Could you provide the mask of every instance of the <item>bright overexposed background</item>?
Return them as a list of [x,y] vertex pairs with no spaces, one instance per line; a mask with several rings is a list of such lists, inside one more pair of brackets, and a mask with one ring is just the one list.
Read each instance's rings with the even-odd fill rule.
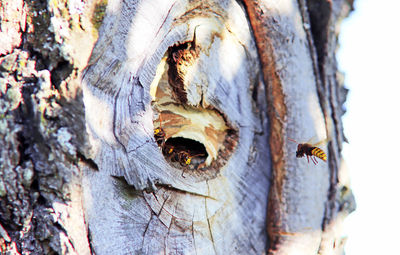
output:
[[349,168],[352,187],[357,203],[357,210],[347,218],[345,227],[348,238],[345,250],[347,255],[372,254],[400,254],[400,165],[397,161],[400,157],[400,0],[355,0],[355,9],[342,24],[340,34],[340,49],[338,53],[339,67],[345,74],[345,84],[350,91],[346,104],[347,113],[343,117],[345,133],[350,143],[345,145],[343,154]]

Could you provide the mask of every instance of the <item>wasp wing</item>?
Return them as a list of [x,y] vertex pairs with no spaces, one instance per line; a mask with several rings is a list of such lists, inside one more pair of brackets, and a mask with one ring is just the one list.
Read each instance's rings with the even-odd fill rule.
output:
[[316,139],[316,136],[314,136],[310,138],[307,142],[309,144],[316,147],[327,144],[329,142],[330,138],[328,137],[327,137],[324,139],[320,141],[315,143],[313,142],[312,141]]

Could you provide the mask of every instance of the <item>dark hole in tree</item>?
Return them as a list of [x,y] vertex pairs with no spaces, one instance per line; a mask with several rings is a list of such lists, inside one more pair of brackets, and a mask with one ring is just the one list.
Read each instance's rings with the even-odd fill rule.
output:
[[[204,162],[208,156],[205,146],[201,143],[194,140],[180,137],[170,138],[166,141],[163,149],[163,153],[166,159],[170,160],[171,162],[175,162],[179,165],[184,167],[189,166],[187,167],[193,168]],[[190,164],[186,164],[184,160],[188,157],[181,157],[178,155],[183,153],[187,155],[191,159]]]
[[52,70],[51,75],[51,81],[54,86],[58,89],[59,89],[61,82],[67,78],[72,72],[73,71],[73,67],[69,62],[64,60],[58,63],[56,68]]
[[37,203],[41,205],[46,205],[47,204],[47,200],[44,196],[40,195],[39,196],[37,200]]

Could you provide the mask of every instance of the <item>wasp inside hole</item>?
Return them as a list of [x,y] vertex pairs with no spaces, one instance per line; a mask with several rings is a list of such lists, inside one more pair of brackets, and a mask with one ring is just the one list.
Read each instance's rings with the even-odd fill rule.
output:
[[309,164],[309,158],[311,158],[311,160],[315,165],[318,163],[317,158],[318,158],[326,162],[327,158],[327,156],[323,150],[316,146],[323,143],[327,141],[327,139],[324,140],[316,144],[304,143],[300,143],[293,139],[289,138],[288,137],[289,140],[298,144],[296,153],[296,157],[299,158],[306,156],[307,156],[307,160]]
[[172,163],[178,163],[174,165],[183,167],[182,177],[186,177],[184,175],[185,170],[189,169],[192,170],[196,170],[203,166],[206,159],[208,155],[205,148],[203,144],[193,140],[180,137],[176,137],[174,138],[169,138],[166,142],[163,148],[163,153],[166,159],[167,159]]
[[[156,141],[158,145],[161,149],[163,154],[166,159],[171,162],[175,162],[180,163],[174,166],[183,167],[182,177],[186,177],[184,175],[185,170],[188,169],[197,170],[204,167],[204,162],[208,155],[204,146],[204,145],[194,140],[180,137],[166,139],[166,133],[162,126],[162,118],[160,112],[159,117],[160,126],[154,129],[154,136]],[[197,168],[193,167],[197,166]]]

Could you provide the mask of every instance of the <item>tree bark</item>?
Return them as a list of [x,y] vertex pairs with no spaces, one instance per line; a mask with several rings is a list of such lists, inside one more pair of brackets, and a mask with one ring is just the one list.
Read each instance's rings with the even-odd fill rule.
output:
[[[69,2],[51,1],[46,4],[23,0],[1,3],[1,23],[0,70],[1,98],[0,135],[2,144],[0,159],[0,250],[8,253],[56,254],[239,254],[342,254],[344,242],[340,229],[344,217],[354,210],[354,202],[341,153],[344,138],[341,120],[346,92],[341,82],[335,59],[337,44],[337,24],[350,11],[352,3],[344,0],[224,1],[117,1]],[[327,140],[320,147],[328,156],[328,160],[315,165],[295,156],[297,145],[288,138],[303,142],[313,138],[313,142]]]
[[0,128],[0,246],[1,254],[91,254],[83,208],[81,180],[83,166],[92,163],[84,157],[88,142],[85,127],[84,107],[80,82],[82,71],[86,65],[97,36],[96,21],[101,12],[102,3],[94,1],[90,3],[55,1],[44,2],[15,0],[1,0],[0,5],[1,32],[0,37]]

